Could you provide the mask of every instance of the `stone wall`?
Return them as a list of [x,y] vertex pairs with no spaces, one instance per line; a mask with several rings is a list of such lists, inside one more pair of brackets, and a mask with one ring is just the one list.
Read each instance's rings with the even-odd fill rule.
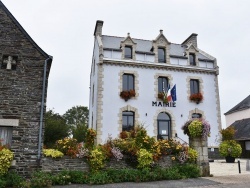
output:
[[[27,176],[34,170],[40,167],[38,162],[38,141],[40,118],[40,113],[42,98],[43,73],[45,60],[49,56],[39,48],[0,1],[0,81],[0,119],[4,122],[7,120],[17,120],[19,125],[15,126],[7,125],[7,128],[12,128],[12,141],[10,142],[11,148],[14,154],[15,165],[11,168],[15,168],[21,175]],[[7,62],[10,55],[12,58],[12,63],[10,67],[7,66]],[[50,68],[50,63],[47,68],[46,89],[47,87],[48,76]],[[46,95],[47,91],[45,91],[45,103],[46,101]],[[5,125],[0,125],[0,129],[4,127]]]
[[[65,157],[54,159],[56,158],[44,157],[42,160],[42,169],[43,171],[55,173],[64,170],[73,170],[88,171],[89,169],[87,162],[82,159],[75,158],[71,158],[67,156],[63,156]],[[117,160],[113,158],[108,162],[106,163],[105,168],[114,168],[118,169],[123,168],[133,168],[127,164],[124,160],[117,161]],[[174,163],[172,162],[171,157],[172,156],[165,156],[155,163],[164,168],[165,168],[173,166]]]
[[194,149],[198,152],[197,163],[197,164],[200,168],[200,175],[203,176],[210,176],[210,168],[208,158],[208,148],[207,139],[208,138],[204,139],[201,137],[197,137],[195,138],[189,137],[189,146]]

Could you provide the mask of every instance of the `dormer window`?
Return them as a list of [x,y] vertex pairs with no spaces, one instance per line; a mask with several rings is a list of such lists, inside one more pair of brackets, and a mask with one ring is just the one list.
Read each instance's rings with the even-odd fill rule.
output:
[[161,63],[166,63],[166,59],[165,56],[166,58],[165,49],[164,48],[158,48],[158,62]]
[[124,57],[128,59],[132,59],[132,46],[125,46],[125,53]]
[[189,55],[189,59],[190,65],[196,66],[194,65],[196,65],[195,58],[195,54],[191,53]]

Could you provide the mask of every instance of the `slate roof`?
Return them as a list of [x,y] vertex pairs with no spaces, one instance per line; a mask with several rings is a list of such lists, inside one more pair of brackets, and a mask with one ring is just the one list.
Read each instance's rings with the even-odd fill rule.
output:
[[235,128],[236,132],[234,136],[235,140],[250,140],[250,118],[245,119],[239,120],[238,120],[234,122],[231,126]]
[[235,106],[227,112],[223,115],[226,115],[231,114],[235,112],[241,111],[247,109],[249,109],[250,107],[250,95],[247,97],[242,101]]
[[47,58],[51,58],[52,60],[52,56],[49,55],[40,48],[29,35],[20,24],[11,13],[0,0],[0,8],[2,8],[8,16],[14,23],[24,35],[30,42],[41,54]]
[[[102,35],[102,40],[104,49],[107,48],[116,50],[120,50],[120,44],[125,38],[126,37],[122,37],[112,36]],[[148,53],[151,53],[152,55],[152,51],[151,50],[153,45],[153,41],[152,40],[148,40],[138,39],[132,38],[135,43],[137,43],[136,51]],[[170,43],[170,55],[175,56],[179,56],[185,58],[183,55],[184,52],[186,47],[181,44]],[[208,57],[201,53],[199,53],[198,56],[198,58],[205,60],[215,60],[213,59]]]

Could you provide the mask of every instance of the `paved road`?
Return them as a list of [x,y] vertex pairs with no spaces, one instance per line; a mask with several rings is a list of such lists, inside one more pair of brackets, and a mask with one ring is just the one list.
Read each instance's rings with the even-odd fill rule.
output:
[[212,163],[210,163],[210,173],[213,174],[213,177],[207,177],[191,179],[164,181],[147,182],[141,183],[133,183],[129,182],[116,184],[96,185],[76,185],[58,186],[54,186],[54,188],[87,188],[91,187],[96,188],[250,188],[250,172],[246,170],[246,160],[240,160],[241,168],[241,174],[239,174],[238,167],[238,163],[225,163],[225,160],[216,160]]

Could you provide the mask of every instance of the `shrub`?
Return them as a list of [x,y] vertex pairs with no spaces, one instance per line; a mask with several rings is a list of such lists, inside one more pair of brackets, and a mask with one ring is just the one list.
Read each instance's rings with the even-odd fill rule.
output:
[[14,156],[13,151],[12,153],[9,149],[5,148],[2,148],[0,151],[0,175],[6,174],[7,173],[9,168],[11,165],[11,161],[13,160]]
[[57,158],[65,156],[64,155],[64,154],[58,150],[54,149],[43,149],[43,154],[47,157]]
[[234,157],[239,157],[241,155],[242,149],[240,145],[236,141],[232,140],[226,140],[222,142],[219,147],[219,151],[220,155],[225,157],[229,156]]
[[104,165],[106,158],[106,156],[105,156],[100,148],[97,148],[90,151],[90,156],[89,154],[88,160],[90,167],[91,171],[97,171],[103,168],[105,164]]
[[53,178],[52,174],[51,174],[47,172],[45,172],[37,171],[32,174],[32,177],[30,183],[32,188],[37,188],[50,187],[52,186]]
[[188,148],[188,161],[192,163],[193,162],[195,162],[198,156],[198,152],[194,149],[190,148]]
[[86,149],[92,150],[94,146],[94,144],[96,137],[96,131],[92,129],[87,129],[86,138],[84,139],[86,139],[84,144]]
[[194,119],[188,120],[182,127],[183,132],[184,130],[184,134],[186,134],[191,137],[202,137],[204,139],[210,136],[210,131],[211,127],[209,123],[205,120],[201,118],[197,119]]
[[231,126],[225,129],[223,129],[219,132],[222,134],[222,141],[229,140],[233,140],[234,139],[234,135],[236,131],[235,131],[234,127]]
[[141,169],[148,168],[150,167],[153,162],[153,157],[152,153],[151,153],[145,149],[140,149],[137,154],[138,164],[138,166],[137,167]]
[[196,120],[192,121],[188,127],[189,133],[191,137],[198,137],[202,135],[202,123],[200,121]]
[[56,149],[57,149],[63,153],[63,154],[73,157],[75,157],[77,153],[77,140],[73,138],[66,137],[66,138],[59,140],[56,142]]

